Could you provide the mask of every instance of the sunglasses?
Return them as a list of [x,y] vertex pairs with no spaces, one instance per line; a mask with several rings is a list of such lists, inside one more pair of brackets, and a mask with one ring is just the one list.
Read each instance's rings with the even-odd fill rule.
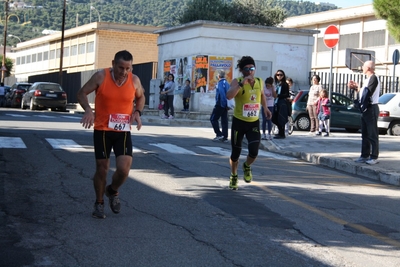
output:
[[244,66],[243,71],[249,72],[250,71],[255,71],[255,67],[245,67]]
[[276,76],[285,76],[282,74],[276,74]]

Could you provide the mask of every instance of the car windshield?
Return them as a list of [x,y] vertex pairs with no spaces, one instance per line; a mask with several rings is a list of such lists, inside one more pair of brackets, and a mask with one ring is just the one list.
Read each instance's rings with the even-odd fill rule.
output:
[[390,94],[383,94],[383,95],[379,97],[379,104],[387,104],[395,95],[396,94],[392,94],[388,93]]
[[31,86],[29,85],[19,85],[18,84],[17,89],[21,89],[26,90]]
[[42,84],[38,86],[39,91],[40,90],[53,91],[62,91],[61,87],[59,85],[55,84]]

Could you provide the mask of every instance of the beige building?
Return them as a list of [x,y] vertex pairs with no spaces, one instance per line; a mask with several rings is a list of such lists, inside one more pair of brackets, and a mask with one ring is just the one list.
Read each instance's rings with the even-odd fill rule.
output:
[[[157,34],[153,33],[160,27],[143,26],[120,24],[104,22],[95,22],[64,31],[63,70],[69,72],[78,72],[103,68],[111,66],[111,62],[116,52],[122,50],[127,50],[131,52],[134,58],[134,64],[149,62],[158,62]],[[61,33],[56,33],[20,43],[13,49],[15,61],[14,74],[18,81],[26,81],[28,76],[59,71],[60,67],[61,46]]]
[[[336,25],[339,29],[340,36],[338,45],[334,48],[333,59],[333,73],[352,73],[352,71],[346,67],[346,48],[374,51],[375,55],[371,58],[376,62],[378,75],[393,76],[393,69],[392,56],[395,49],[400,49],[400,44],[395,42],[395,40],[390,36],[386,26],[386,20],[376,18],[372,3],[371,4],[339,9],[289,18],[283,23],[282,27],[315,30],[320,31],[315,36],[312,57],[312,71],[329,71],[331,59],[331,53],[330,49],[326,47],[323,40],[325,29],[331,24]],[[361,60],[355,59],[362,65],[362,57],[357,57]]]

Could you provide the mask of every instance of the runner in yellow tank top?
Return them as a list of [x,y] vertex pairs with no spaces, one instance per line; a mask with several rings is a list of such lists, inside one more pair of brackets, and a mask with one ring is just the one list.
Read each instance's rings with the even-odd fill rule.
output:
[[238,176],[237,171],[239,162],[239,158],[242,148],[242,142],[245,135],[248,142],[248,153],[246,161],[243,163],[244,181],[248,183],[252,182],[252,174],[250,165],[254,162],[258,154],[261,135],[260,130],[259,114],[261,106],[263,107],[267,118],[271,118],[271,113],[267,107],[266,98],[263,91],[263,80],[254,76],[255,72],[255,62],[253,58],[249,56],[243,56],[238,62],[237,67],[243,76],[232,80],[229,91],[227,93],[227,99],[235,98],[235,107],[233,115],[231,133],[231,142],[232,150],[230,158],[230,162],[231,172],[229,188],[233,190],[238,190]]

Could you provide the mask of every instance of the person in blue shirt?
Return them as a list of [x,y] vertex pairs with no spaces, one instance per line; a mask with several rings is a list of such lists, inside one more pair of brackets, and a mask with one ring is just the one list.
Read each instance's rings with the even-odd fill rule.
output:
[[[225,73],[222,69],[218,73],[218,79],[219,79],[216,90],[216,94],[215,99],[216,99],[216,103],[213,109],[210,119],[212,125],[216,136],[213,140],[214,141],[228,142],[228,109],[229,109],[227,101],[226,94],[230,87],[229,83],[225,80]],[[221,123],[222,131],[220,130],[219,123],[219,119],[221,119]]]

